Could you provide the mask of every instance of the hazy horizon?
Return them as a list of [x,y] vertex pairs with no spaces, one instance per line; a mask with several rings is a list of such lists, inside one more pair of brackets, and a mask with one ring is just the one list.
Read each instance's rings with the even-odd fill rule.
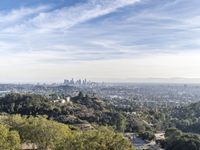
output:
[[178,77],[170,78],[150,78],[152,77],[146,78],[110,78],[100,78],[102,79],[96,78],[75,78],[71,77],[73,78],[68,78],[53,80],[54,81],[46,80],[28,81],[21,80],[11,81],[0,81],[0,84],[63,84],[64,82],[64,80],[69,80],[74,79],[74,81],[87,79],[87,81],[101,83],[118,83],[137,84],[149,83],[152,84],[200,84],[200,78],[176,78]]

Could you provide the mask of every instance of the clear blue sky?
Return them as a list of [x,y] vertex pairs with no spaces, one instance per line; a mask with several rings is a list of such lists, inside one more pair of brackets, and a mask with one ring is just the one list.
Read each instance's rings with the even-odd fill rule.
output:
[[198,71],[200,66],[200,0],[0,0],[0,7],[0,82],[16,82],[59,81],[65,78],[86,78],[111,81],[119,79],[144,78],[152,77],[157,78],[166,78],[177,77],[196,78],[200,78],[200,71]]

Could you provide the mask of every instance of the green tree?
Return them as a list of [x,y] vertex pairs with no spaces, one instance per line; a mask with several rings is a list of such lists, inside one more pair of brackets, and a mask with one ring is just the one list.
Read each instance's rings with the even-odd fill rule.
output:
[[81,92],[79,92],[78,96],[81,100],[84,96],[85,95]]
[[127,121],[125,116],[121,113],[117,113],[117,117],[115,118],[116,120],[116,130],[122,132],[124,132],[125,128],[126,130]]
[[181,136],[182,134],[183,133],[179,130],[175,128],[170,128],[165,131],[165,136],[168,138],[172,137]]
[[143,132],[139,134],[140,137],[145,140],[149,140],[150,141],[155,139],[155,137],[154,133],[150,131],[145,131],[147,132]]
[[38,117],[31,117],[33,116],[25,117],[21,117],[19,115],[13,116],[12,116],[6,119],[6,123],[18,131],[24,143],[32,143],[36,144],[38,148],[42,150],[46,150],[48,148],[54,149],[56,146],[60,144],[60,142],[67,137],[71,136],[71,131],[67,125],[59,123],[54,121],[48,120],[45,118],[40,116]]
[[7,126],[1,125],[0,126],[0,149],[3,150],[19,150],[20,146],[20,137],[18,133],[19,132],[14,131],[10,131],[9,128],[5,127]]
[[100,127],[99,129],[91,130],[80,133],[80,132],[75,134],[72,139],[66,139],[66,140],[62,145],[62,146],[55,150],[134,150],[134,149],[131,143],[124,138],[123,135],[115,133],[112,129],[105,127]]
[[183,135],[182,135],[179,137],[171,137],[170,142],[168,138],[167,143],[167,145],[165,149],[168,150],[199,150],[200,148],[200,141],[199,137],[195,135],[185,134]]

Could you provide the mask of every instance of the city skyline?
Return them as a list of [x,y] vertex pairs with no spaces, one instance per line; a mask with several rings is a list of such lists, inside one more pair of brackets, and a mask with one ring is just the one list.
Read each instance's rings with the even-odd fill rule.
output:
[[199,28],[200,18],[200,12],[199,7],[200,1],[196,0],[189,1],[185,0],[108,0],[42,0],[7,0],[0,2],[0,82],[17,82],[21,83],[34,82],[59,82],[66,78],[86,78],[90,80],[115,82],[116,80],[123,81],[134,81],[134,79],[142,79],[156,78],[169,79],[173,78],[192,79],[198,79],[200,76],[200,50],[199,39],[200,32]]

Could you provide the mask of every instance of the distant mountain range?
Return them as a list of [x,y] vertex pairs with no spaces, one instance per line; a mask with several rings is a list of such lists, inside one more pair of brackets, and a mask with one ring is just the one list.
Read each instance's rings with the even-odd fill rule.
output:
[[200,85],[200,78],[183,78],[179,77],[169,78],[153,78],[149,77],[151,78],[126,78],[116,79],[118,78],[112,79],[104,79],[109,82],[109,81],[112,82],[117,83],[121,82],[119,83],[125,83],[123,82],[128,83],[184,83],[182,84],[187,83],[199,83]]

